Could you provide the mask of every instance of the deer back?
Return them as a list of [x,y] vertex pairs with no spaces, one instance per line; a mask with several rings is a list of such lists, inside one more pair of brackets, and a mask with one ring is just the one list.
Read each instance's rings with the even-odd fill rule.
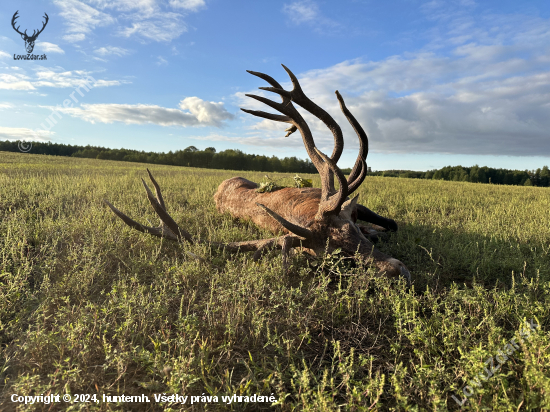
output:
[[236,177],[223,181],[219,186],[214,196],[217,209],[220,213],[229,212],[233,217],[244,219],[250,219],[256,224],[274,232],[290,233],[256,204],[261,203],[291,223],[307,228],[313,221],[318,210],[321,197],[321,189],[313,188],[284,188],[271,192],[258,193],[255,189],[259,188],[257,184],[241,177]]

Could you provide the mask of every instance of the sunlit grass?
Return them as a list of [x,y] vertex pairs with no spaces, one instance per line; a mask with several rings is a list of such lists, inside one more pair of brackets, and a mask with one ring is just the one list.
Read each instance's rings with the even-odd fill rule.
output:
[[[275,410],[459,410],[451,395],[461,398],[462,389],[484,366],[484,362],[517,334],[524,319],[536,318],[541,328],[482,386],[463,408],[501,411],[550,410],[550,189],[375,177],[368,177],[359,191],[361,204],[398,221],[401,230],[379,248],[407,264],[415,284],[408,290],[359,266],[339,277],[324,269],[331,261],[312,267],[304,256],[294,256],[291,272],[285,275],[279,254],[272,252],[256,264],[249,254],[226,255],[202,245],[180,245],[145,235],[126,227],[102,202],[104,198],[138,221],[157,225],[157,219],[145,196],[140,180],[149,166],[161,186],[171,216],[191,233],[217,242],[264,238],[272,235],[254,224],[216,213],[212,196],[222,180],[239,175],[258,182],[266,173],[209,170],[0,152],[0,319],[2,410],[67,410],[67,405],[15,405],[9,399],[10,394],[85,393],[132,395],[162,393],[226,395],[274,395],[281,401]],[[153,410],[191,408],[180,404],[90,404],[73,406],[87,410]],[[241,404],[225,404],[195,405],[195,410],[247,409]],[[292,185],[293,175],[269,174],[281,184]],[[201,256],[207,263],[200,263],[185,252]],[[261,404],[248,404],[249,411],[259,409]]]

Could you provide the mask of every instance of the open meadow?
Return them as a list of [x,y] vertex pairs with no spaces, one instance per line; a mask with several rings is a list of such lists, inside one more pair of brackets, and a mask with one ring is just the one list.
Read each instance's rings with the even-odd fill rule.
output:
[[[159,224],[140,181],[150,168],[161,187],[170,215],[191,234],[222,242],[267,238],[273,235],[249,222],[216,212],[213,195],[221,181],[237,175],[258,182],[266,173],[214,170],[0,152],[0,276],[1,410],[197,410],[365,411],[550,410],[550,189],[368,176],[358,191],[360,204],[399,223],[399,231],[377,247],[406,264],[412,274],[412,287],[375,275],[371,268],[343,266],[336,255],[315,261],[300,254],[293,255],[290,273],[284,273],[280,252],[271,251],[256,264],[249,253],[225,254],[204,245],[168,242],[130,229],[105,206],[103,198],[143,224]],[[152,403],[124,403],[24,404],[11,402],[11,395],[51,394],[148,395]],[[218,397],[218,402],[153,402],[154,394]],[[277,403],[226,403],[221,396],[273,396]],[[283,185],[292,185],[292,175],[269,174]],[[526,334],[521,327],[532,320],[535,326]],[[314,185],[319,188],[319,176],[311,175]],[[494,369],[485,361],[494,358]],[[508,345],[514,337],[517,348]]]

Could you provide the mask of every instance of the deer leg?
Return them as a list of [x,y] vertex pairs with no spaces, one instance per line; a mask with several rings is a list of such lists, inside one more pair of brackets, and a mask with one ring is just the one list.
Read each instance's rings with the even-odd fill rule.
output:
[[284,236],[282,239],[282,250],[283,266],[285,273],[287,273],[289,269],[289,253],[294,243],[295,242],[293,237],[291,236]]
[[379,215],[369,209],[363,205],[357,204],[357,219],[365,221],[374,224],[383,228],[394,232],[398,230],[397,223],[392,219],[386,218]]
[[301,239],[295,236],[291,235],[285,235],[285,236],[258,241],[258,245],[257,249],[254,254],[253,259],[256,261],[260,259],[263,254],[269,247],[276,246],[281,247],[282,251],[283,263],[284,270],[287,272],[289,267],[289,255],[291,250],[295,247],[299,247],[301,243]]
[[271,239],[267,239],[261,242],[258,246],[258,247],[253,256],[253,260],[256,261],[260,260],[263,255],[267,250],[268,248],[272,246],[278,242],[278,238],[273,238]]

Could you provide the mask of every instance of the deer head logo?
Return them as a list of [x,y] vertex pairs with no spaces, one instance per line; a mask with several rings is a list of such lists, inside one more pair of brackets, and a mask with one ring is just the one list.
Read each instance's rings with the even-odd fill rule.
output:
[[35,42],[39,34],[43,31],[47,24],[49,20],[48,16],[45,12],[45,21],[42,28],[39,31],[33,30],[33,34],[30,36],[27,35],[27,30],[24,32],[19,31],[19,26],[15,28],[16,20],[18,17],[18,11],[12,16],[12,26],[17,33],[20,34],[22,38],[25,42],[25,46],[28,54],[32,53],[34,48]]

